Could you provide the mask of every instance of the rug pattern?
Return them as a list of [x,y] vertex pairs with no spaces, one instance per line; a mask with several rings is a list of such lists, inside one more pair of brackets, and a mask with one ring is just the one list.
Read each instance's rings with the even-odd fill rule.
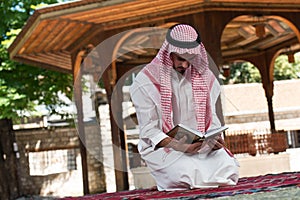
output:
[[148,189],[139,189],[135,190],[118,192],[110,193],[104,193],[100,194],[88,195],[80,197],[66,197],[61,200],[77,200],[81,199],[92,200],[132,200],[155,199],[179,199],[183,200],[190,199],[205,199],[245,194],[249,194],[261,192],[270,192],[278,190],[283,188],[292,187],[300,188],[300,172],[285,172],[287,173],[273,174],[269,174],[260,176],[240,178],[238,184],[235,186],[225,186],[217,188],[211,188],[187,190],[175,191],[160,191]]

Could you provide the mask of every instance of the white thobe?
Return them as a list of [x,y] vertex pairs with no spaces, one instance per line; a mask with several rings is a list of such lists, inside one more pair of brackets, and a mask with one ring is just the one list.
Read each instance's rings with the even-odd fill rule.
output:
[[[160,95],[157,89],[148,77],[143,73],[139,73],[130,89],[131,97],[135,107],[139,125],[140,133],[139,138],[138,149],[142,157],[145,161],[153,176],[156,181],[159,190],[174,190],[192,188],[215,187],[222,185],[233,185],[237,183],[238,179],[238,165],[235,159],[227,154],[225,150],[221,149],[211,152],[207,146],[202,148],[199,153],[193,155],[176,151],[172,149],[160,148],[156,147],[159,142],[168,136],[162,130],[162,119],[160,101]],[[179,78],[175,70],[172,71],[172,103],[173,115],[172,117],[174,124],[181,123],[195,129],[197,128],[196,114],[194,108],[194,102],[192,93],[191,76],[190,67],[185,73],[183,78]],[[216,80],[213,85],[210,94],[210,100],[212,112],[212,123],[208,129],[220,127],[220,122],[216,114],[215,105],[220,92],[218,80]]]

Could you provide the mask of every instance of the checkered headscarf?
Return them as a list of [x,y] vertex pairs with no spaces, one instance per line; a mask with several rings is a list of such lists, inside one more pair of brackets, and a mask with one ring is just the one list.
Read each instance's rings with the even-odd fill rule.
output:
[[189,25],[183,24],[178,24],[169,29],[165,40],[161,48],[155,58],[147,65],[145,67],[142,72],[146,74],[153,82],[160,93],[160,97],[163,123],[162,127],[164,132],[167,132],[174,126],[172,118],[172,100],[171,71],[173,67],[173,63],[170,57],[170,53],[174,52],[178,54],[183,54],[187,53],[197,55],[191,62],[191,78],[196,116],[198,126],[197,129],[202,132],[207,130],[211,123],[212,118],[210,104],[210,90],[215,77],[209,72],[207,54],[204,46],[201,41],[200,36],[194,28]]

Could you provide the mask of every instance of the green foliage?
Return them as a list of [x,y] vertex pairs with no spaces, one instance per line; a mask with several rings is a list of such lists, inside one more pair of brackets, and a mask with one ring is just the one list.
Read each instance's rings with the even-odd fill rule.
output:
[[261,79],[259,71],[255,66],[248,62],[237,62],[239,63],[234,63],[230,65],[230,76],[225,79],[224,82],[226,84],[231,84],[246,83],[261,82]]
[[286,55],[282,55],[278,57],[275,61],[274,76],[274,80],[281,80],[294,79],[299,78],[300,68],[300,62],[299,58],[300,54],[299,53],[295,55],[295,63],[290,63],[288,62],[288,58]]
[[[234,63],[230,65],[230,76],[228,77],[223,80],[224,84],[228,84],[249,83],[257,83],[261,82],[261,76],[258,69],[255,66],[248,62],[240,62],[238,63]],[[289,63],[286,55],[281,55],[277,57],[275,61],[274,74],[274,80],[276,81],[281,80],[296,79],[300,77],[300,53],[296,53],[295,56],[295,63]]]
[[11,0],[0,1],[0,15],[1,19],[0,24],[0,36],[1,40],[0,49],[0,119],[8,118],[13,119],[25,114],[28,111],[33,111],[36,105],[45,105],[52,114],[57,112],[57,106],[61,106],[66,104],[63,100],[59,98],[59,94],[64,94],[70,98],[72,97],[73,83],[72,76],[27,65],[10,60],[7,49],[20,31],[30,15],[33,13],[34,9],[44,4],[58,3],[58,0],[27,0],[25,1]]

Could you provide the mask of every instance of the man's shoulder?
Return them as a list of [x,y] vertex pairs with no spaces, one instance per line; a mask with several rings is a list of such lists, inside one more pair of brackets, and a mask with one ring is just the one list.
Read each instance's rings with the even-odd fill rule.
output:
[[145,74],[142,69],[135,77],[133,81],[133,84],[140,84],[144,82],[149,80],[149,79]]
[[130,90],[132,90],[132,88],[142,87],[144,84],[150,82],[149,78],[142,72],[144,71],[140,71],[134,78],[134,79],[131,86],[130,85]]

